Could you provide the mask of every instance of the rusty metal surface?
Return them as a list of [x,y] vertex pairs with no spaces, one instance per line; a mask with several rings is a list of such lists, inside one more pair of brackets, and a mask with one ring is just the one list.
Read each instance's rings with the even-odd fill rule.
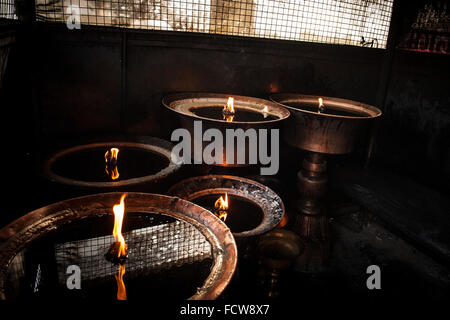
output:
[[254,181],[240,177],[224,175],[209,175],[205,176],[195,177],[181,181],[169,189],[168,194],[180,197],[189,201],[193,200],[212,193],[226,193],[243,197],[251,201],[261,208],[264,216],[260,224],[254,229],[232,234],[237,238],[249,237],[263,234],[275,228],[280,222],[285,214],[285,210],[283,202],[276,193],[266,186]]
[[[165,214],[186,222],[198,229],[212,246],[213,264],[210,274],[204,283],[190,299],[216,299],[226,287],[234,274],[237,262],[237,249],[233,236],[227,226],[208,211],[192,203],[178,198],[154,194],[136,193],[128,193],[127,200],[127,210],[136,212]],[[60,226],[86,217],[109,212],[122,193],[104,193],[62,201],[36,210],[18,219],[0,230],[0,299],[6,299],[4,287],[9,265],[15,255],[28,244]]]
[[[291,112],[291,116],[285,123],[283,136],[286,142],[293,146],[304,150],[328,154],[343,154],[350,153],[353,148],[355,140],[366,130],[373,120],[382,114],[380,110],[373,106],[350,100],[328,97],[310,95],[294,94],[275,94],[270,97],[271,100],[285,106]],[[338,110],[348,110],[361,115],[359,116],[333,115],[324,113],[318,113],[289,106],[289,103],[303,103],[307,104],[316,103],[319,97],[323,98],[326,107]]]
[[[96,189],[105,188],[109,188],[126,187],[144,184],[155,183],[175,173],[181,166],[181,161],[176,163],[172,160],[170,145],[165,141],[155,138],[149,138],[147,143],[126,142],[122,141],[108,142],[103,142],[80,145],[65,149],[55,153],[46,159],[43,165],[42,172],[43,176],[49,180],[58,183],[75,187],[92,188]],[[169,165],[158,172],[154,174],[145,176],[117,181],[102,182],[100,181],[83,181],[70,178],[59,175],[53,171],[52,166],[57,160],[65,156],[79,151],[93,149],[99,147],[126,147],[146,150],[157,154],[165,158],[169,161]]]

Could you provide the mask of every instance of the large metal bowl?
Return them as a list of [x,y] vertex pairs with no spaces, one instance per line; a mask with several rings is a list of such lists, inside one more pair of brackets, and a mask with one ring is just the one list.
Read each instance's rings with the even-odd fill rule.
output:
[[[311,95],[293,94],[275,94],[270,96],[271,100],[287,108],[291,112],[291,116],[284,124],[284,131],[283,136],[285,141],[289,144],[297,148],[308,151],[329,154],[346,154],[351,152],[354,146],[356,139],[366,130],[373,120],[381,116],[382,112],[377,108],[373,106],[350,100],[328,97],[323,97]],[[334,110],[351,112],[356,115],[338,115],[314,112],[291,106],[291,104],[306,104],[308,105],[317,104],[318,98],[322,98],[326,107]]]
[[[72,293],[66,288],[65,271],[66,265],[79,265],[82,270],[81,276],[86,278],[87,283],[98,283],[106,277],[108,281],[114,281],[111,271],[114,266],[104,258],[105,251],[113,240],[110,231],[112,205],[117,203],[122,193],[104,193],[66,200],[36,210],[16,220],[0,230],[0,300],[10,297],[8,293],[25,280],[30,283],[24,286],[28,291],[31,287],[31,297],[35,295],[32,289],[46,275],[55,291],[50,290],[50,295],[58,297]],[[153,225],[142,229],[131,228],[128,233],[124,233],[129,253],[126,267],[130,277],[137,274],[141,280],[164,269],[191,263],[207,257],[212,263],[205,273],[205,279],[201,285],[192,287],[193,296],[184,297],[191,299],[216,299],[230,282],[237,264],[237,249],[233,236],[227,226],[208,211],[190,202],[178,198],[154,194],[136,193],[128,193],[125,201],[126,205],[125,219],[139,213],[140,220]],[[82,231],[74,233],[75,240],[66,241],[70,228],[84,222]],[[35,261],[50,252],[46,269]],[[29,253],[29,248],[38,245],[38,250],[34,250],[30,260],[35,264],[30,270]],[[106,227],[107,234],[99,236],[97,234],[102,227]],[[100,228],[93,228],[91,219],[100,219],[96,224]],[[144,293],[151,291],[151,288],[143,287]],[[175,291],[179,283],[171,283]],[[88,236],[91,231],[96,233],[95,237]],[[81,289],[86,288],[86,283],[82,283]],[[74,250],[74,254],[67,253]]]
[[[210,93],[183,93],[179,94],[175,94],[164,97],[162,101],[163,105],[170,110],[178,114],[182,127],[188,130],[192,138],[192,157],[200,163],[202,162],[203,154],[198,152],[194,146],[194,139],[197,138],[194,132],[194,121],[201,121],[202,125],[202,137],[203,132],[211,128],[219,129],[225,138],[226,129],[241,129],[245,131],[250,128],[255,129],[258,135],[258,129],[264,129],[279,128],[280,122],[288,118],[290,113],[286,108],[276,103],[262,99],[244,96]],[[195,108],[199,108],[215,106],[225,106],[230,96],[234,97],[236,112],[240,109],[251,110],[255,112],[261,112],[266,106],[268,109],[268,114],[275,117],[276,119],[261,121],[252,121],[246,122],[238,121],[228,122],[224,120],[213,119],[199,116],[190,111]],[[235,148],[234,152],[235,158],[233,163],[227,163],[225,158],[226,152],[226,146],[224,145],[223,152],[224,158],[222,163],[214,163],[219,166],[233,167],[248,165],[246,164],[238,164],[236,157],[238,151],[235,143]],[[246,154],[246,159],[248,159],[248,139],[246,139],[245,150],[240,150]],[[208,144],[207,142],[199,141],[199,144],[204,146]]]

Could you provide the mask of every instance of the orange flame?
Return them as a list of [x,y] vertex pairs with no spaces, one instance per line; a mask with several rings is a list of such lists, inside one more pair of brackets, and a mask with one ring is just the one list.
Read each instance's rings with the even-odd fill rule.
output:
[[223,110],[223,119],[227,121],[228,122],[232,122],[234,118],[235,109],[234,106],[234,99],[233,97],[229,97],[226,105]]
[[233,97],[229,97],[225,109],[229,111],[227,112],[234,113],[235,113],[234,104],[234,99]]
[[119,270],[117,274],[115,274],[115,278],[117,283],[118,290],[117,291],[117,300],[127,300],[126,289],[123,279],[123,277],[125,273],[125,265],[123,265],[119,264]]
[[227,193],[225,193],[225,197],[224,199],[221,195],[220,198],[214,203],[215,211],[216,215],[223,221],[225,221],[227,217],[227,211],[229,207],[228,201],[228,197]]
[[[117,166],[117,161],[119,150],[118,148],[111,148],[110,150],[106,151],[105,156],[105,170],[108,176],[113,180],[115,180],[119,178],[119,174]],[[111,170],[109,169],[112,164],[113,168]]]
[[318,113],[321,113],[321,111],[324,107],[323,100],[322,98],[318,98],[319,105],[318,108]]
[[118,251],[118,257],[125,256],[126,254],[126,244],[124,238],[122,234],[122,227],[125,209],[124,200],[126,196],[126,193],[122,195],[120,199],[120,203],[113,206],[114,218],[115,218],[113,231],[113,235],[116,241],[120,243],[120,247]]

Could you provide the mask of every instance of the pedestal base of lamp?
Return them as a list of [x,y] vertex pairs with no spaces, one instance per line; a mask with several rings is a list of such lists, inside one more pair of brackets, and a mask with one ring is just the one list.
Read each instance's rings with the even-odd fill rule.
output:
[[300,196],[297,206],[297,213],[294,219],[293,229],[305,242],[305,251],[297,258],[294,269],[305,272],[319,272],[323,269],[328,257],[329,239],[329,230],[328,221],[321,200],[326,191],[327,181],[325,155],[318,153],[309,153],[303,160],[301,169],[297,175],[297,185],[299,190]]
[[315,242],[321,242],[328,241],[329,237],[329,229],[327,217],[323,215],[306,215],[299,213],[295,218],[293,225],[293,231],[300,235],[304,239]]
[[321,200],[326,191],[327,181],[326,168],[327,168],[325,156],[319,153],[308,153],[303,160],[301,169],[297,175],[297,184],[300,196],[297,206],[297,213],[293,227],[295,232],[305,239],[313,241],[327,241],[328,237],[328,222],[326,218]]

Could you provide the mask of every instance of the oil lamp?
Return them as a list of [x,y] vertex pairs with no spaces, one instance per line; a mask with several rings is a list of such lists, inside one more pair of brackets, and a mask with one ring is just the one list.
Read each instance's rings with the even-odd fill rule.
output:
[[209,210],[224,221],[230,229],[236,239],[241,240],[251,237],[259,236],[275,228],[281,221],[284,216],[284,205],[281,199],[276,193],[266,186],[254,181],[244,178],[226,175],[207,175],[187,179],[180,182],[170,188],[168,194],[180,197],[199,205]]
[[284,205],[281,198],[273,191],[263,184],[241,177],[225,175],[208,175],[189,178],[178,183],[169,189],[168,194],[190,201],[210,211],[212,216],[218,217],[231,231],[237,244],[240,262],[238,275],[235,281],[246,281],[254,276],[257,269],[254,258],[257,254],[257,243],[261,236],[274,229],[279,225],[285,215]]
[[[117,192],[96,194],[62,201],[36,210],[18,219],[0,230],[0,300],[24,298],[68,299],[73,302],[74,296],[83,299],[95,299],[101,296],[111,296],[111,282],[117,283],[117,298],[134,300],[143,297],[147,299],[216,299],[230,282],[237,264],[236,243],[229,229],[208,211],[197,205],[179,198],[147,193],[129,192],[125,195]],[[74,265],[77,269],[81,286],[74,291],[68,285]],[[115,222],[112,234],[109,223],[111,207],[113,209]],[[117,261],[117,266],[105,259],[106,251]],[[120,259],[128,253],[126,264]],[[124,225],[124,212],[127,218]],[[107,249],[115,243],[112,250]],[[125,264],[127,276],[125,280]]]
[[376,107],[354,101],[335,98],[296,94],[275,94],[270,97],[272,101],[284,106],[291,112],[291,117],[286,121],[283,136],[285,141],[292,146],[308,152],[303,160],[300,170],[297,174],[297,185],[301,196],[297,206],[299,215],[297,215],[293,225],[294,230],[303,238],[317,242],[328,241],[328,225],[321,199],[326,192],[327,178],[327,171],[326,154],[339,155],[346,154],[352,151],[355,141],[372,123],[372,121],[381,115],[381,111]]
[[[195,163],[203,163],[203,151],[209,144],[202,139],[203,133],[210,129],[217,129],[225,138],[227,129],[241,130],[245,131],[250,128],[255,130],[277,128],[281,121],[289,117],[289,111],[280,105],[267,100],[243,96],[209,93],[183,93],[166,96],[162,101],[163,105],[173,112],[177,113],[181,122],[181,126],[189,132],[192,138],[191,156]],[[241,149],[236,143],[232,147],[234,158],[232,162],[225,159],[219,163],[215,161],[214,165],[224,167],[246,166],[250,163],[241,163],[236,156],[241,153],[245,153],[245,158],[248,159],[249,142],[247,138],[245,144]],[[195,122],[201,122],[200,135],[196,131]],[[223,145],[222,155],[227,155],[227,146]]]
[[50,155],[44,162],[41,170],[43,176],[49,183],[48,187],[55,190],[54,194],[62,198],[83,195],[91,191],[101,192],[108,191],[129,191],[131,187],[133,190],[158,191],[166,188],[161,185],[181,167],[181,161],[173,161],[176,156],[171,153],[173,145],[166,141],[151,137],[142,137],[132,141],[110,141],[89,143],[77,145],[58,151]]

